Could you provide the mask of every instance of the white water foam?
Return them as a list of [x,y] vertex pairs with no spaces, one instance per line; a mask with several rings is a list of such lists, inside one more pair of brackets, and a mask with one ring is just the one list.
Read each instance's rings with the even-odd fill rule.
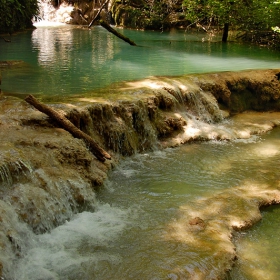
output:
[[90,269],[103,262],[114,264],[118,264],[121,260],[119,254],[106,253],[106,249],[118,237],[129,223],[130,210],[124,210],[105,204],[99,204],[98,208],[95,213],[85,212],[76,215],[74,219],[48,233],[38,236],[34,236],[35,242],[35,246],[27,251],[24,257],[18,263],[16,269],[12,272],[11,279],[23,280],[56,279],[87,279]]
[[71,5],[67,5],[66,3],[62,3],[58,8],[56,8],[51,4],[50,4],[48,0],[40,0],[39,2],[38,0],[39,8],[39,14],[33,21],[33,25],[37,27],[42,27],[59,26],[64,25],[68,23],[71,23],[72,19],[71,14],[75,8]]

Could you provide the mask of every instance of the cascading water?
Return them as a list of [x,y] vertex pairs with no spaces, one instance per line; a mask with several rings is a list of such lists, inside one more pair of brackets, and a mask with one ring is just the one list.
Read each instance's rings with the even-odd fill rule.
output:
[[[279,163],[279,129],[270,136],[254,137],[248,140],[241,140],[234,142],[213,142],[187,145],[174,150],[168,150],[134,156],[126,160],[112,172],[103,190],[99,194],[94,213],[85,211],[72,217],[71,220],[47,233],[35,236],[30,230],[18,232],[21,238],[28,236],[29,244],[19,244],[22,248],[22,258],[16,259],[7,279],[25,280],[52,279],[70,280],[79,279],[182,279],[195,279],[199,276],[203,279],[218,279],[229,261],[227,258],[234,256],[234,249],[230,241],[230,237],[224,227],[232,219],[237,223],[239,210],[246,216],[253,212],[250,203],[261,202],[258,198],[259,192],[266,193],[266,185],[276,184],[275,172]],[[190,226],[189,216],[201,217]],[[249,202],[242,200],[242,194],[248,192]],[[220,213],[212,226],[211,216],[217,216],[216,212]],[[203,218],[202,213],[210,215]],[[206,236],[202,236],[205,227]],[[17,228],[22,224],[17,221]],[[232,187],[239,184],[239,188]],[[190,233],[186,230],[191,227]],[[247,279],[259,279],[253,277]]]
[[74,8],[71,4],[66,4],[64,1],[61,5],[58,0],[58,6],[56,7],[53,6],[52,1],[48,0],[40,0],[38,1],[39,7],[39,14],[34,20],[34,25],[36,26],[40,25],[53,24],[62,24],[71,23],[72,19],[71,14],[73,12]]
[[[2,274],[8,279],[114,279],[130,277],[134,279],[156,277],[171,279],[185,275],[223,275],[225,269],[229,269],[235,255],[230,238],[230,229],[224,226],[233,219],[235,228],[243,224],[239,217],[232,214],[228,209],[247,203],[245,215],[256,211],[247,211],[251,203],[264,203],[257,197],[263,184],[270,185],[274,183],[273,175],[278,161],[277,142],[263,145],[256,137],[246,142],[260,145],[245,155],[246,148],[224,143],[214,142],[214,150],[209,146],[190,145],[185,148],[183,162],[179,160],[182,154],[179,150],[179,158],[172,159],[172,152],[155,152],[151,159],[149,154],[135,156],[120,172],[116,171],[104,192],[99,192],[99,203],[95,198],[94,186],[103,183],[109,166],[97,162],[86,148],[85,144],[58,128],[52,127],[45,118],[23,103],[16,104],[17,110],[11,110],[15,105],[8,99],[2,102],[0,137],[11,145],[7,154],[1,153],[4,166],[1,170],[2,177],[1,188],[2,238],[0,259],[4,268]],[[175,140],[170,146],[196,139],[204,140],[248,138],[271,129],[280,123],[279,113],[258,114],[254,113],[237,116],[231,121],[224,121],[215,98],[194,84],[179,82],[174,78],[171,83],[157,81],[143,81],[142,85],[148,82],[153,89],[154,95],[149,95],[148,101],[139,100],[114,104],[94,104],[68,113],[70,119],[94,137],[98,137],[118,153],[130,154],[151,149],[159,143],[158,132],[163,134],[162,145],[171,137]],[[206,213],[210,215],[212,208],[221,213],[228,213],[221,226],[211,225],[211,217],[204,217]],[[259,174],[255,186],[248,177],[259,168],[261,159],[264,171]],[[262,189],[263,195],[268,196],[268,202],[277,200],[277,192]],[[241,183],[243,187],[217,195],[217,191]],[[236,161],[243,153],[246,161],[236,165]],[[205,167],[203,162],[208,158],[214,160]],[[190,243],[193,234],[202,238]],[[271,168],[264,158],[274,160]],[[135,176],[141,168],[146,175]],[[204,101],[198,101],[194,94],[199,94]],[[201,229],[210,228],[205,237]],[[225,156],[231,148],[232,159]],[[7,150],[7,144],[1,143],[1,149]],[[244,201],[239,202],[241,191],[244,195]],[[128,260],[133,260],[134,252],[138,260],[132,263]],[[205,251],[204,243],[212,238]],[[190,229],[184,226],[191,223],[195,226]],[[228,197],[232,198],[232,204],[228,205]],[[229,176],[229,181],[223,179],[223,175]],[[211,193],[217,196],[218,204],[215,197],[211,198]],[[246,202],[246,195],[253,198]],[[221,162],[216,162],[220,157],[225,159]],[[220,154],[219,147],[225,147]],[[155,172],[149,173],[157,165]],[[270,182],[266,181],[267,177],[272,178]],[[254,159],[248,164],[247,159]],[[190,219],[190,214],[197,215]],[[187,167],[181,171],[180,166]],[[168,262],[164,256],[169,255]],[[120,183],[114,184],[123,177]],[[241,177],[235,178],[234,173]],[[204,215],[199,209],[205,210]],[[135,92],[139,92],[134,85]]]

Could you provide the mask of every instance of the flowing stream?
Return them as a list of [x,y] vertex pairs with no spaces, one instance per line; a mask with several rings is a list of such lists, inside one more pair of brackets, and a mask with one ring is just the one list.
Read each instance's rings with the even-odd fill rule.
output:
[[[64,224],[45,234],[35,235],[30,231],[28,235],[28,243],[22,252],[22,257],[14,264],[8,279],[45,279],[182,279],[197,266],[202,270],[206,268],[207,260],[200,261],[196,251],[190,248],[181,240],[174,239],[171,233],[171,224],[176,224],[182,207],[193,204],[197,199],[211,196],[231,187],[254,184],[271,186],[279,182],[280,146],[280,129],[276,128],[268,134],[230,142],[218,141],[188,144],[179,148],[139,155],[123,160],[117,168],[111,172],[105,187],[97,193],[96,212],[82,212]],[[132,47],[118,39],[100,27],[95,27],[90,30],[82,27],[62,26],[60,27],[40,27],[35,30],[12,36],[12,43],[0,42],[0,60],[19,60],[23,62],[2,71],[2,83],[1,88],[4,94],[23,97],[27,94],[49,96],[55,100],[75,95],[98,95],[100,90],[116,82],[141,79],[149,76],[160,75],[173,76],[181,74],[268,68],[279,68],[279,53],[270,50],[233,43],[222,44],[201,34],[189,34],[182,31],[165,32],[161,33],[126,30],[119,30],[137,43],[138,47]],[[279,220],[279,208],[272,208],[264,213],[264,220],[250,231],[241,233],[236,240],[239,259],[235,268],[229,276],[233,279],[279,279]],[[258,253],[259,243],[264,244]]]
[[[33,243],[13,271],[13,279],[150,279],[187,279],[185,275],[196,267],[204,271],[207,262],[195,250],[184,243],[184,237],[180,240],[172,237],[170,224],[179,223],[180,208],[194,203],[197,199],[211,196],[231,187],[243,185],[273,185],[279,181],[280,147],[280,129],[278,128],[266,135],[253,137],[247,140],[238,140],[230,142],[212,141],[214,142],[188,144],[178,148],[146,154],[136,155],[123,161],[110,175],[105,188],[98,193],[97,209],[94,213],[84,212],[77,215],[72,220],[48,233],[32,237]],[[278,218],[265,212],[263,221],[252,230],[244,233],[238,246],[239,259],[237,267],[233,270],[231,279],[276,279],[279,274],[279,237],[280,231]],[[213,267],[209,272],[209,276],[217,268]],[[279,207],[271,210],[279,212]],[[266,278],[262,275],[271,275]]]

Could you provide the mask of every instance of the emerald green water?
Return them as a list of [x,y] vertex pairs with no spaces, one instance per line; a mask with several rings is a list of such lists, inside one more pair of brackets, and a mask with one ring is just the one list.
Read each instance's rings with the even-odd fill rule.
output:
[[182,31],[162,32],[148,32],[118,29],[136,43],[136,47],[131,46],[116,37],[101,27],[95,27],[91,29],[69,26],[62,26],[58,27],[39,27],[34,31],[13,35],[9,44],[0,39],[0,60],[21,60],[25,63],[2,71],[2,91],[6,94],[23,95],[27,94],[62,95],[84,94],[90,91],[99,89],[119,81],[140,79],[150,76],[166,75],[170,76],[191,73],[197,73],[251,69],[274,68],[279,68],[279,62],[280,54],[270,50],[234,43],[222,44],[224,43],[214,41],[220,39],[214,37],[211,42],[202,34],[189,34]]

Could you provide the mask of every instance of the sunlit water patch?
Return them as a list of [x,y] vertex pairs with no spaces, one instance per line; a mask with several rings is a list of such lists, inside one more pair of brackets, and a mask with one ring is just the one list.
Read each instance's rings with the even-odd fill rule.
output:
[[[99,192],[97,209],[95,213],[84,212],[77,215],[74,219],[46,234],[34,237],[34,245],[15,266],[14,272],[14,279],[163,279],[182,279],[197,266],[202,270],[207,267],[207,259],[202,259],[203,255],[181,239],[172,238],[169,225],[177,222],[179,209],[192,205],[196,207],[194,202],[198,199],[209,197],[232,187],[252,184],[272,186],[279,180],[280,149],[280,130],[279,128],[264,136],[230,142],[216,141],[205,143],[188,144],[179,148],[134,156],[123,161],[116,169],[112,171],[104,189]],[[263,259],[280,259],[279,250],[262,250]],[[265,263],[260,262],[256,265],[264,272],[267,268]],[[272,266],[270,273],[279,273],[277,266]],[[241,252],[244,245],[240,244]],[[213,271],[209,270],[209,276]]]
[[88,28],[65,25],[66,26],[54,27],[39,26],[36,30],[11,36],[11,44],[0,40],[0,60],[21,60],[25,62],[20,66],[4,70],[2,74],[2,90],[6,93],[21,95],[25,94],[64,95],[81,94],[102,88],[116,82],[141,79],[150,76],[164,75],[169,76],[193,73],[198,73],[252,69],[279,68],[279,53],[269,50],[230,42],[226,45],[219,42],[205,40],[202,34],[189,34],[183,31],[160,32],[125,30],[119,28],[120,32],[134,40],[138,46],[134,47],[117,38],[101,27]]

